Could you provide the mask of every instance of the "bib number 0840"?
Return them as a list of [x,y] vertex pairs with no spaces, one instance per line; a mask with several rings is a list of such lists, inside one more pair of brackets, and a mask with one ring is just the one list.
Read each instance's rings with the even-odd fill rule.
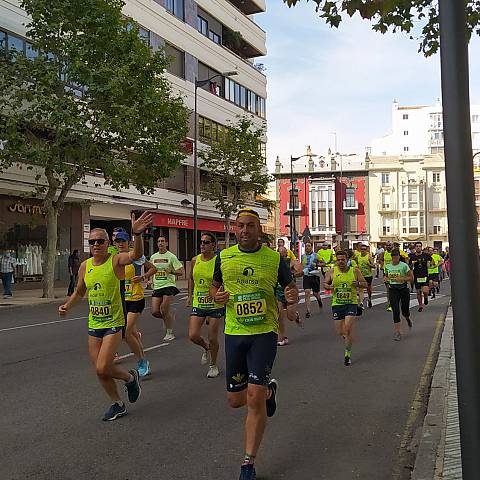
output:
[[110,315],[110,307],[108,306],[96,306],[92,305],[91,307],[90,305],[90,311],[92,315],[101,317]]

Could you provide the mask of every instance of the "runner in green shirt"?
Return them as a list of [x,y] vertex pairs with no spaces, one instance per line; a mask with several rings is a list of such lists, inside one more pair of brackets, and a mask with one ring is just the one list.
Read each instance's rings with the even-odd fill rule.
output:
[[136,220],[132,214],[132,231],[135,235],[134,250],[127,253],[121,253],[112,256],[108,251],[109,241],[108,233],[103,229],[93,229],[90,233],[88,242],[90,246],[92,257],[80,264],[77,288],[66,304],[59,306],[59,314],[64,315],[88,292],[89,315],[88,326],[88,343],[90,358],[96,370],[98,379],[113,403],[103,417],[103,421],[110,421],[126,414],[126,408],[119,395],[115,380],[124,380],[129,400],[133,404],[139,397],[141,392],[137,370],[126,371],[114,365],[114,354],[120,345],[125,325],[125,319],[122,299],[120,291],[120,281],[125,279],[125,268],[143,255],[143,243],[142,232],[152,223],[152,215],[145,212]]
[[174,254],[168,251],[168,244],[165,237],[161,236],[157,239],[158,252],[151,256],[150,261],[156,268],[157,272],[155,273],[153,283],[154,291],[152,295],[152,303],[151,307],[152,315],[157,318],[163,318],[166,331],[163,341],[172,341],[176,338],[173,333],[173,313],[171,307],[171,303],[173,296],[177,295],[179,291],[176,286],[176,278],[185,274],[183,265]]
[[249,209],[239,210],[237,218],[237,236],[238,244],[222,251],[217,258],[210,294],[218,304],[226,304],[225,333],[225,341],[227,396],[230,406],[236,408],[247,406],[247,418],[245,424],[245,455],[240,474],[240,480],[255,480],[254,460],[261,442],[266,424],[266,417],[275,414],[277,384],[276,380],[270,378],[277,349],[279,312],[275,295],[275,288],[278,283],[284,289],[287,306],[287,317],[291,320],[296,320],[296,308],[298,301],[298,290],[287,265],[279,253],[261,245],[259,239],[262,232],[258,213]]

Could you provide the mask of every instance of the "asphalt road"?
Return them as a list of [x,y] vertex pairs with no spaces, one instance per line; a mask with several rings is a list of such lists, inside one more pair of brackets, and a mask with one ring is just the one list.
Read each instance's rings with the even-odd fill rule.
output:
[[[0,418],[0,480],[50,479],[129,479],[205,479],[236,480],[243,453],[243,410],[229,410],[225,400],[225,376],[207,380],[205,367],[200,365],[201,350],[187,340],[187,312],[183,293],[176,297],[176,341],[164,345],[162,323],[145,311],[139,321],[145,346],[153,348],[148,353],[154,373],[143,382],[142,396],[136,404],[128,406],[129,415],[114,422],[101,422],[101,417],[109,402],[96,380],[88,361],[85,304],[77,306],[65,320],[56,315],[56,304],[0,310],[0,374],[2,414]],[[391,479],[398,468],[398,449],[407,425],[415,393],[432,341],[437,321],[448,305],[448,282],[444,282],[442,294],[422,313],[417,313],[416,301],[412,295],[413,330],[400,341],[394,343],[391,314],[385,311],[386,299],[382,286],[376,285],[373,307],[357,322],[352,367],[343,367],[343,344],[334,334],[328,299],[321,314],[315,306],[303,330],[289,323],[290,346],[279,347],[274,375],[279,381],[279,408],[268,427],[257,461],[258,480],[290,479],[303,480]],[[133,368],[135,360],[130,356],[121,362],[127,368]],[[408,478],[408,469],[400,465],[401,478]],[[121,353],[128,354],[128,348],[123,345]]]

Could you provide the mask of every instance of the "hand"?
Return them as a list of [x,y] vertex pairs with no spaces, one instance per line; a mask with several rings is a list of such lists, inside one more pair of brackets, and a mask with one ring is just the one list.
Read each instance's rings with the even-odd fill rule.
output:
[[192,297],[190,296],[188,296],[186,300],[186,306],[188,307],[192,307]]
[[146,211],[142,213],[142,215],[137,219],[135,219],[135,215],[132,213],[131,223],[132,227],[132,232],[135,234],[139,234],[143,233],[145,229],[149,227],[152,223],[153,219],[153,215]]
[[298,294],[298,289],[294,286],[287,286],[284,291],[285,298],[288,303],[292,304],[297,303],[299,299]]
[[59,306],[58,311],[59,315],[62,316],[66,315],[68,309],[66,304]]
[[298,312],[297,311],[297,305],[295,304],[291,305],[288,305],[286,309],[287,317],[288,320],[291,321],[296,321],[297,319]]
[[135,276],[131,279],[132,283],[139,283],[143,280],[143,276]]
[[215,295],[214,299],[215,303],[219,304],[224,305],[228,302],[230,294],[229,292],[224,291],[223,285],[220,287]]

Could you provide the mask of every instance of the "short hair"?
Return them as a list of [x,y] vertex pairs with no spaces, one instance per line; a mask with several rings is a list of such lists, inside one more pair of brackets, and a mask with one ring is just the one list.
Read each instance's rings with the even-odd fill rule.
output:
[[216,244],[217,242],[215,235],[212,233],[207,231],[202,233],[201,236],[208,236],[212,242],[212,243]]
[[336,256],[338,259],[338,256],[344,256],[347,260],[349,257],[348,253],[344,250],[339,250],[336,252]]
[[168,242],[167,237],[164,235],[159,235],[158,239],[157,237],[157,241],[158,243],[159,239],[163,238],[167,244]]
[[400,256],[400,252],[398,248],[397,250],[396,248],[392,250],[391,253],[392,256]]
[[90,231],[90,235],[94,233],[102,233],[105,238],[105,239],[109,240],[109,236],[107,231],[105,229],[101,228],[95,228]]
[[283,238],[279,238],[277,241],[277,245],[279,241],[280,243],[280,241],[284,243],[282,244],[285,244],[285,240]]
[[308,244],[312,245],[313,248],[313,242],[309,239],[308,239],[304,242],[305,246]]
[[416,241],[418,242],[415,242],[414,246],[417,247],[415,246],[420,245],[422,248],[423,245],[421,241]]

